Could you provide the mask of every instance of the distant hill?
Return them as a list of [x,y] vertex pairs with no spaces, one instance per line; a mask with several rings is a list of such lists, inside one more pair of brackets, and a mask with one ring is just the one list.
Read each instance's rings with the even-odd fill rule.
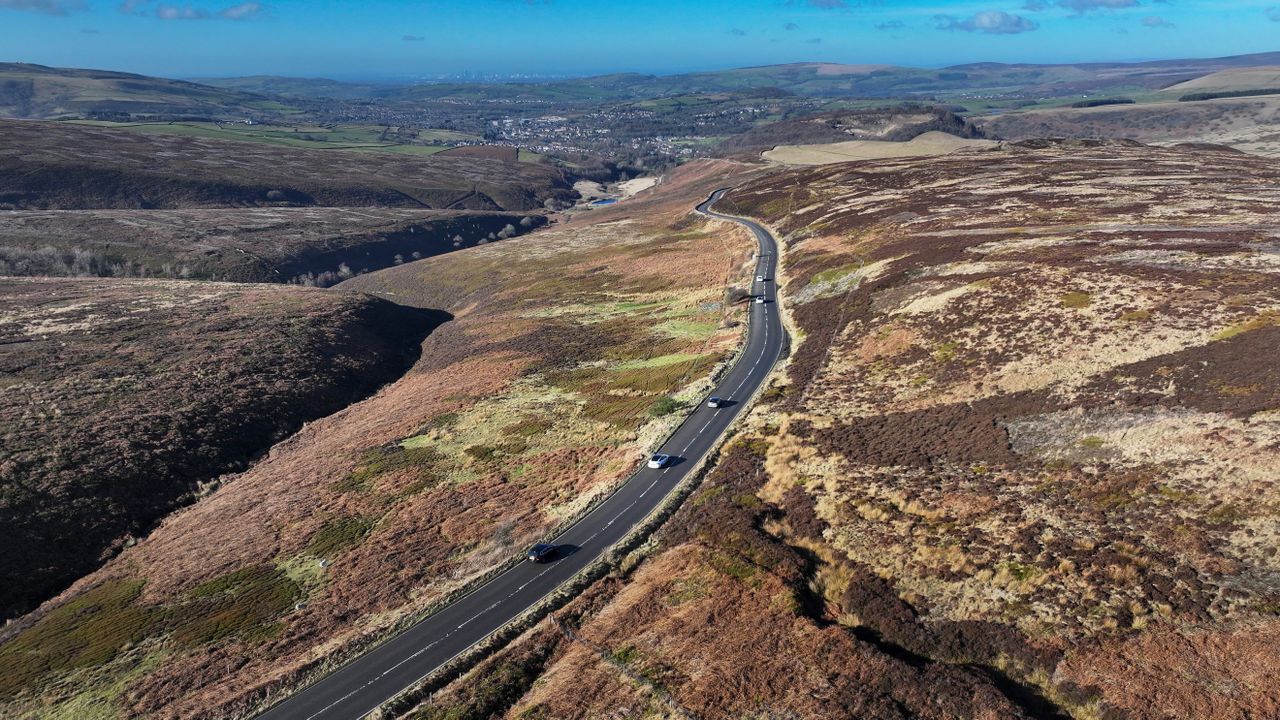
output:
[[1280,88],[1280,66],[1273,65],[1230,69],[1217,72],[1166,88],[1161,93],[1175,98],[1186,94],[1212,92],[1227,92],[1276,88]]
[[194,83],[105,70],[56,68],[20,63],[0,63],[0,116],[39,119],[96,115],[108,116],[143,115],[235,118],[279,112],[288,108],[273,99],[240,90],[211,87]]
[[1031,98],[1046,98],[1167,88],[1216,73],[1254,67],[1280,65],[1280,52],[1219,58],[1166,60],[1138,63],[1021,64],[977,63],[940,68],[924,68],[808,62],[660,76],[636,73],[622,73],[549,82],[511,83],[354,83],[322,78],[296,78],[267,75],[203,79],[198,82],[171,80],[110,71],[56,68],[25,64],[0,64],[0,116],[39,119],[96,116],[117,119],[136,116],[238,118],[298,112],[291,104],[306,105],[317,100],[370,101],[392,104],[445,100],[461,102],[496,101],[566,104],[611,102],[704,93],[758,93],[819,98],[962,98],[970,93]]
[[927,107],[895,107],[830,112],[808,117],[780,121],[763,125],[724,141],[719,148],[724,153],[750,152],[769,149],[781,145],[809,145],[862,140],[885,141],[908,141],[927,132],[937,131],[963,138],[980,138],[983,134],[964,119],[946,109]]
[[1017,91],[1032,95],[1057,97],[1119,89],[1158,89],[1223,70],[1280,63],[1280,52],[1219,58],[1166,60],[1137,63],[1020,64],[974,63],[935,69],[876,65],[850,65],[810,62],[660,76],[624,73],[540,83],[432,83],[401,85],[344,83],[331,80],[259,77],[232,78],[201,81],[223,88],[300,97],[402,101],[435,99],[601,101],[708,92],[741,92],[770,87],[803,96],[879,98],[945,95],[981,90]]
[[0,209],[85,209],[126,208],[157,209],[274,206],[383,207],[524,211],[541,208],[548,199],[565,200],[576,196],[562,170],[542,163],[512,163],[486,158],[380,155],[342,150],[306,150],[253,143],[174,135],[148,135],[89,125],[8,120],[0,122]]
[[327,98],[343,100],[350,99],[368,99],[389,88],[396,88],[395,84],[367,83],[352,83],[322,78],[301,78],[267,75],[224,78],[194,78],[189,81],[230,91],[238,91],[285,97],[310,99]]

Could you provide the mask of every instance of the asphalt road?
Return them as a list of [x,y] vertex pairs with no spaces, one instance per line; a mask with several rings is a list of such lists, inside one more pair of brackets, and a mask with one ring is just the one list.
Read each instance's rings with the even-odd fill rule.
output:
[[760,242],[757,271],[766,280],[754,282],[753,292],[767,302],[750,304],[749,332],[743,352],[712,393],[734,403],[719,410],[702,406],[687,419],[659,450],[676,459],[665,469],[642,468],[599,506],[552,541],[561,548],[554,560],[545,564],[521,563],[276,705],[259,717],[265,720],[357,720],[519,616],[602,555],[649,515],[712,447],[745,406],[745,402],[764,381],[783,351],[785,337],[774,294],[776,243],[770,234],[755,223],[710,212],[709,207],[727,191],[719,190],[697,207],[698,212],[746,225]]

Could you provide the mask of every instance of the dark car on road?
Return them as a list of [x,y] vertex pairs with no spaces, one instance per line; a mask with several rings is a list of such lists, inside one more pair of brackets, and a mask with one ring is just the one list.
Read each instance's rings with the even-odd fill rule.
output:
[[535,545],[528,551],[527,558],[530,562],[540,563],[547,562],[554,557],[557,549],[557,545],[540,543]]

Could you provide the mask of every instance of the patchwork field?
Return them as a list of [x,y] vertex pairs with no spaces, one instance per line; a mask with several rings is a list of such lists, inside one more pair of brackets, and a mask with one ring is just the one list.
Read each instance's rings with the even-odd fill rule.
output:
[[1280,562],[1276,550],[1280,491],[1274,475],[1280,438],[1280,283],[1280,167],[1231,151],[1070,142],[1017,145],[934,158],[853,163],[777,173],[739,187],[724,204],[772,225],[785,241],[783,295],[798,343],[783,372],[707,481],[666,528],[652,552],[498,657],[418,710],[421,719],[483,709],[510,718],[663,717],[1104,718],[1259,718],[1280,713],[1275,642],[1280,636]]
[[572,199],[570,183],[559,169],[542,163],[516,163],[486,158],[374,154],[344,150],[310,150],[192,136],[141,133],[73,123],[0,120],[0,209],[38,209],[248,207],[258,206],[403,207],[407,208],[526,211],[542,207],[546,201]]
[[6,628],[0,643],[0,714],[42,717],[221,717],[245,710],[311,669],[332,661],[422,611],[576,514],[617,483],[699,394],[739,342],[743,308],[725,304],[728,285],[744,285],[754,245],[746,232],[691,216],[691,199],[733,182],[744,170],[734,163],[692,163],[630,206],[601,210],[583,222],[361,276],[342,285],[416,307],[447,309],[454,317],[423,342],[421,358],[409,373],[371,398],[305,427],[243,473],[225,478],[219,489],[165,522],[58,598]]

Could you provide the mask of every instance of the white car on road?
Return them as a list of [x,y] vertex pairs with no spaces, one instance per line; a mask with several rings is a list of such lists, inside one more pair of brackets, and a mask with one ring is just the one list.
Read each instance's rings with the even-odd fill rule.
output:
[[666,454],[658,453],[651,456],[647,464],[648,468],[653,469],[661,469],[666,467],[671,462],[671,456]]

